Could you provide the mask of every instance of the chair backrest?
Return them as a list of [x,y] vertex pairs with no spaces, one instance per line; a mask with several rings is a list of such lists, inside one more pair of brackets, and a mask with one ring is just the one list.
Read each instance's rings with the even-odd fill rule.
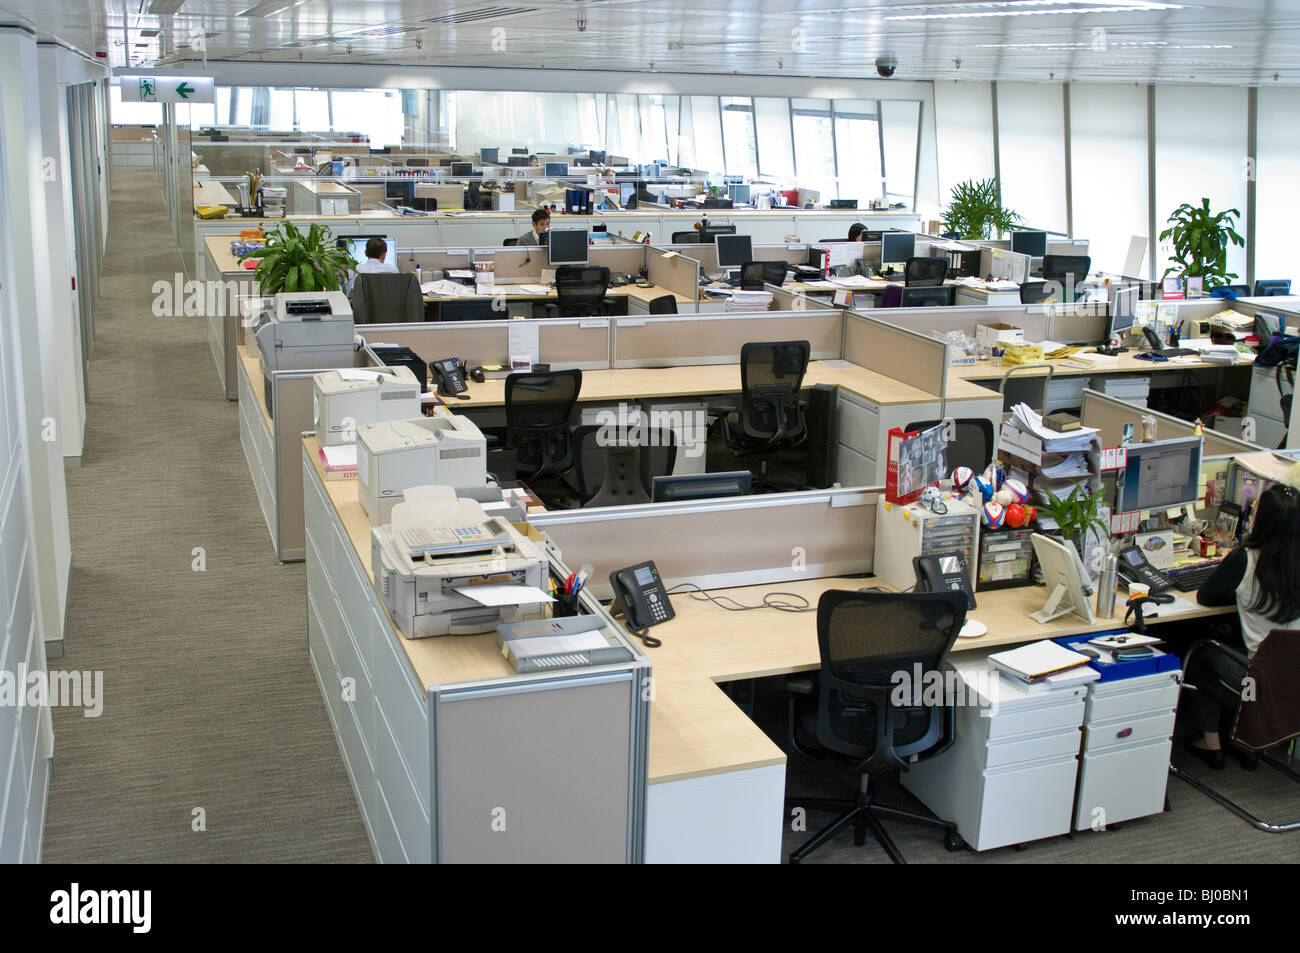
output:
[[753,438],[795,438],[803,432],[803,419],[797,401],[811,353],[810,342],[804,341],[750,342],[743,345],[740,358],[742,391],[741,424],[746,435]]
[[[966,597],[953,592],[893,593],[832,590],[822,594],[817,611],[817,631],[821,663],[817,715],[817,741],[823,747],[838,754],[862,771],[901,765],[906,758],[934,747],[941,737],[945,705],[918,707],[892,704],[891,697],[899,688],[895,673],[906,672],[909,682],[940,669],[965,619]],[[907,693],[908,698],[921,697],[924,682]]]
[[666,294],[656,297],[650,301],[648,306],[650,314],[678,314],[676,296],[672,294]]
[[779,287],[784,283],[788,268],[788,263],[784,261],[763,261],[762,268],[763,279],[765,283],[774,285]]
[[555,284],[559,308],[561,316],[594,315],[605,297],[610,283],[610,268],[602,266],[573,265],[557,267],[556,271]]
[[357,274],[349,299],[356,324],[419,322],[424,320],[423,301],[416,276],[410,273],[394,274]]
[[949,266],[949,258],[945,257],[911,257],[906,260],[904,272],[906,287],[916,287],[941,286],[945,280]]
[[764,284],[764,262],[758,261],[747,261],[742,264],[740,275],[740,287],[744,290],[763,290]]
[[605,452],[607,447],[625,445],[634,437],[638,443],[639,457],[638,463],[641,485],[647,494],[646,501],[652,492],[654,477],[673,473],[676,462],[676,439],[671,429],[645,427],[630,433],[626,430],[610,432],[611,428],[601,424],[584,424],[573,430],[575,484],[583,505],[597,505],[590,502],[603,487],[608,464]]
[[953,305],[955,293],[955,286],[940,285],[936,286],[904,287],[899,294],[899,306],[904,308],[911,307],[944,307]]
[[1296,672],[1300,671],[1300,630],[1282,629],[1272,629],[1258,647],[1248,666],[1246,675],[1256,689],[1250,699],[1243,693],[1232,731],[1232,740],[1251,751],[1262,751],[1277,747],[1300,735],[1300,708],[1294,688]]
[[[959,418],[954,421],[955,429],[952,440],[945,444],[947,469],[949,473],[958,466],[967,466],[978,474],[992,462],[994,443],[994,428],[991,420],[984,418]],[[943,422],[939,420],[927,420],[909,423],[904,427],[905,431],[919,431],[929,429]]]
[[1091,267],[1091,258],[1086,256],[1045,255],[1042,260],[1041,276],[1044,280],[1058,282],[1062,288],[1061,302],[1071,303],[1075,300],[1077,287],[1086,279]]
[[1043,302],[1054,296],[1054,289],[1049,290],[1047,281],[1027,281],[1021,285],[1019,290],[1020,302],[1024,304],[1035,304]]
[[572,461],[572,441],[568,425],[581,387],[582,373],[580,369],[544,372],[510,373],[505,382],[505,409],[508,444],[516,449],[518,466],[521,472],[556,471],[566,469]]
[[503,247],[513,247],[518,245],[518,238],[516,237],[514,238],[507,238],[503,240]]
[[699,238],[698,232],[693,230],[688,231],[672,232],[671,244],[699,244]]

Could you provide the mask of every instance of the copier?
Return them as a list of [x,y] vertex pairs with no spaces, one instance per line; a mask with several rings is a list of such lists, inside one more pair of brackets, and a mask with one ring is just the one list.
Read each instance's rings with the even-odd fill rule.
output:
[[317,438],[323,447],[355,442],[357,429],[361,425],[421,417],[420,385],[409,367],[400,366],[392,368],[375,368],[332,370],[315,374],[313,381],[313,406]]
[[308,370],[352,367],[355,350],[353,313],[346,296],[339,291],[280,293],[274,296],[274,308],[255,332],[267,394],[267,406],[273,410],[271,376],[275,371]]
[[387,422],[358,427],[356,436],[358,492],[360,503],[375,526],[387,522],[395,504],[401,501],[406,488],[434,483],[451,487],[483,487],[486,482],[486,439],[474,423],[460,414]]
[[480,633],[494,630],[499,624],[545,618],[545,602],[530,602],[520,605],[484,605],[457,589],[472,592],[474,587],[512,585],[541,589],[548,575],[547,560],[540,547],[501,516],[488,515],[477,501],[458,498],[455,488],[449,486],[415,486],[407,489],[405,499],[393,507],[391,524],[372,529],[372,572],[378,592],[401,632],[408,638]]

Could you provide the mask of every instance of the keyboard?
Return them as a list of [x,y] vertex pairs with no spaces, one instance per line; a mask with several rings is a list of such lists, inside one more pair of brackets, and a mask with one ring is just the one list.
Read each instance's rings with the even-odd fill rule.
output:
[[1212,559],[1192,565],[1165,571],[1166,575],[1170,578],[1177,589],[1184,592],[1197,590],[1215,570],[1221,561],[1220,559]]

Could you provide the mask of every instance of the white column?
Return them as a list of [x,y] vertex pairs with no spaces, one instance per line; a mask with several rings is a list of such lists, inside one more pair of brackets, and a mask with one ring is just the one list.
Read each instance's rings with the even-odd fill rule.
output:
[[5,163],[10,201],[8,212],[0,227],[8,229],[18,336],[16,344],[22,371],[23,424],[30,467],[33,527],[33,551],[42,637],[47,644],[61,641],[70,562],[70,538],[59,422],[53,304],[48,251],[48,232],[41,127],[41,101],[37,47],[30,35],[17,29],[0,29],[0,98],[3,102],[4,142],[0,160]]

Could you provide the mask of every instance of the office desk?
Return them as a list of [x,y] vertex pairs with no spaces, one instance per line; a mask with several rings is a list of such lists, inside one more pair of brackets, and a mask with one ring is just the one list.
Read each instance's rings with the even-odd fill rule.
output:
[[219,294],[208,294],[205,287],[205,307],[203,313],[208,326],[208,339],[224,393],[228,400],[238,400],[236,368],[237,358],[236,349],[244,343],[244,328],[238,304],[238,298],[257,296],[259,291],[252,269],[246,269],[230,251],[230,243],[238,235],[224,236],[210,235],[204,238],[203,251],[207,253],[199,258],[199,280],[221,283]]
[[195,207],[207,205],[224,205],[233,206],[238,205],[237,201],[225,187],[226,186],[215,180],[205,179],[193,182],[193,203]]
[[[1116,363],[1092,368],[1075,367],[1067,363],[1069,357],[1034,363],[1050,363],[1054,368],[1054,377],[1101,376],[1124,374],[1149,374],[1193,370],[1237,368],[1253,366],[1250,360],[1238,360],[1234,365],[1225,365],[1202,360],[1183,362],[1170,361],[1160,362],[1137,359],[1131,351],[1116,356]],[[948,373],[948,380],[981,381],[998,381],[1013,366],[1002,364],[996,365],[986,359],[970,365],[951,366]],[[1045,370],[1021,371],[1025,376],[1042,376]]]

